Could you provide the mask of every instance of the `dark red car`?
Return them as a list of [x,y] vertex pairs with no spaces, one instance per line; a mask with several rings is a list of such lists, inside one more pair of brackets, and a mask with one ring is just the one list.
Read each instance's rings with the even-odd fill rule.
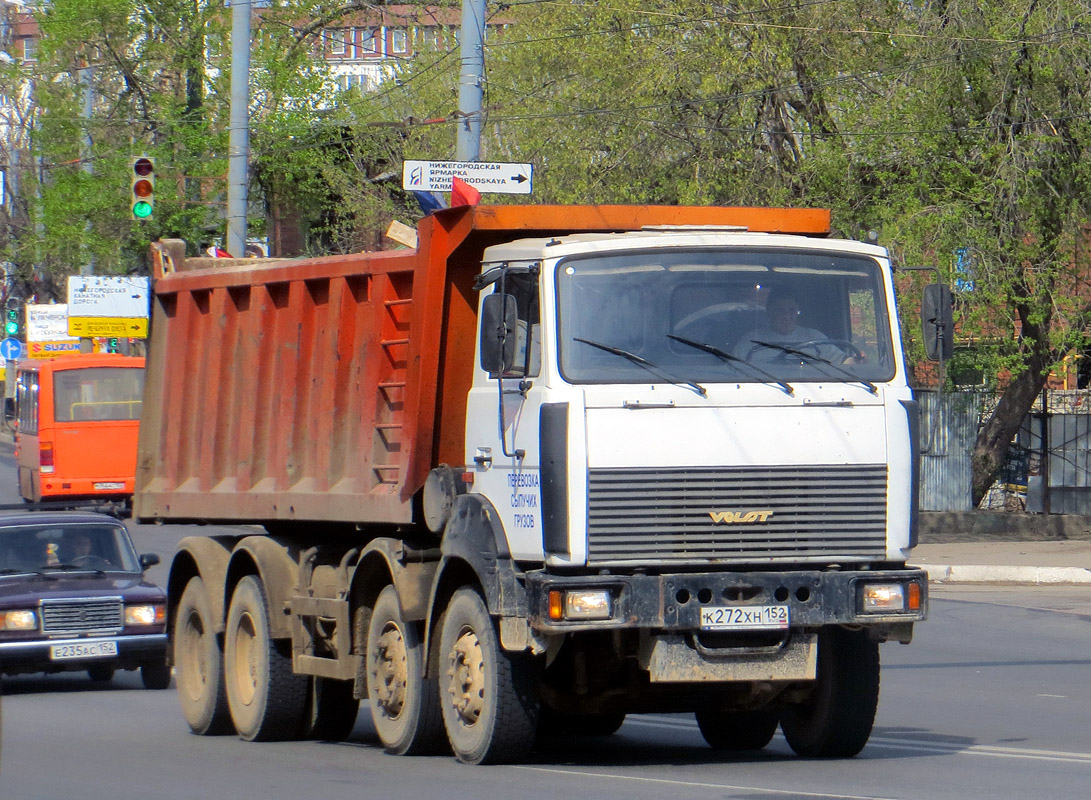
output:
[[9,674],[86,670],[94,681],[110,681],[116,669],[140,669],[143,685],[150,689],[167,689],[172,675],[166,661],[166,597],[161,589],[144,578],[144,570],[160,562],[156,554],[137,555],[126,527],[117,519],[101,513],[0,511],[0,673]]

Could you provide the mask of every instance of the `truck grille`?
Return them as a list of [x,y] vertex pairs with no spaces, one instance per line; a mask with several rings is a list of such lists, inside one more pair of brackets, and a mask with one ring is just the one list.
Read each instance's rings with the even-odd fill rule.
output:
[[880,464],[843,466],[650,469],[591,469],[589,478],[588,563],[678,563],[848,560],[883,559],[886,549],[887,467]]
[[123,612],[122,599],[118,597],[79,600],[43,601],[41,607],[43,632],[48,634],[116,631],[121,629],[123,624]]

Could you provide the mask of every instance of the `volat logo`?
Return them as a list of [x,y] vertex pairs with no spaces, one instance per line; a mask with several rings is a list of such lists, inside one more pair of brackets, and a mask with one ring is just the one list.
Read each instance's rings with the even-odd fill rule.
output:
[[736,523],[742,523],[765,522],[773,514],[773,510],[752,510],[739,512],[729,511],[713,511],[708,513],[715,523],[731,524]]

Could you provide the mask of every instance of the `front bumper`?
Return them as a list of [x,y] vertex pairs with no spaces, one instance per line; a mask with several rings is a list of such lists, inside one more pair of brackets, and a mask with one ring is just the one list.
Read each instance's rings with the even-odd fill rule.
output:
[[[95,637],[27,640],[10,642],[0,642],[0,672],[9,674],[35,672],[49,672],[83,670],[94,665],[110,665],[120,669],[133,669],[145,663],[165,663],[167,644],[167,633],[156,633]],[[58,660],[50,659],[50,647],[58,645],[90,644],[102,640],[114,641],[117,645],[117,655]]]
[[[908,567],[884,570],[822,571],[818,570],[681,573],[658,575],[557,575],[542,571],[529,572],[526,576],[531,627],[543,633],[614,629],[645,629],[682,632],[699,630],[701,606],[735,606],[788,605],[791,630],[812,629],[838,624],[895,628],[927,618],[927,573],[920,569]],[[553,620],[549,614],[549,592],[585,589],[609,589],[613,603],[609,620]],[[867,613],[862,610],[860,588],[868,583],[916,583],[920,599],[919,608],[911,611]]]

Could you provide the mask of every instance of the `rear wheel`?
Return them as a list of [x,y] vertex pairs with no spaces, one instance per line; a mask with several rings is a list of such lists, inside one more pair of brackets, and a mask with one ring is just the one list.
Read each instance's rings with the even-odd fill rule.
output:
[[496,629],[481,596],[471,589],[463,588],[454,593],[442,620],[440,638],[440,701],[448,739],[457,758],[464,763],[501,763],[521,760],[530,751],[535,739],[539,712],[537,665],[527,654],[507,654],[500,647]]
[[87,671],[91,681],[103,683],[111,681],[115,673],[115,669],[112,665],[106,664],[96,664],[88,667]]
[[763,749],[771,740],[778,725],[777,713],[764,711],[752,711],[728,713],[712,711],[697,711],[695,717],[699,728],[707,743],[714,749],[728,751],[751,751]]
[[444,744],[443,722],[440,713],[437,681],[423,679],[423,648],[416,625],[404,622],[395,588],[391,585],[384,588],[377,598],[368,629],[366,654],[368,692],[373,723],[386,751],[399,756],[441,752]]
[[151,690],[164,690],[169,688],[171,680],[171,668],[164,663],[147,663],[140,667],[141,678],[144,688]]
[[230,603],[225,634],[224,661],[228,707],[236,729],[242,738],[249,741],[262,741],[298,738],[302,729],[309,679],[292,673],[292,658],[281,653],[271,635],[265,594],[260,580],[255,576],[246,576],[237,584]]
[[880,678],[880,665],[878,644],[868,638],[866,632],[833,629],[820,633],[816,683],[813,694],[806,703],[787,708],[781,715],[781,728],[790,747],[799,755],[811,757],[851,757],[859,753],[866,744],[871,732],[878,703]]
[[173,641],[173,659],[176,670],[178,696],[184,717],[192,731],[199,735],[217,735],[232,732],[232,726],[227,704],[223,675],[223,654],[217,639],[208,596],[201,577],[193,577],[188,582],[181,596],[175,617]]
[[304,737],[327,741],[340,741],[345,739],[351,732],[355,725],[359,708],[359,700],[353,696],[353,682],[314,677],[309,682]]

